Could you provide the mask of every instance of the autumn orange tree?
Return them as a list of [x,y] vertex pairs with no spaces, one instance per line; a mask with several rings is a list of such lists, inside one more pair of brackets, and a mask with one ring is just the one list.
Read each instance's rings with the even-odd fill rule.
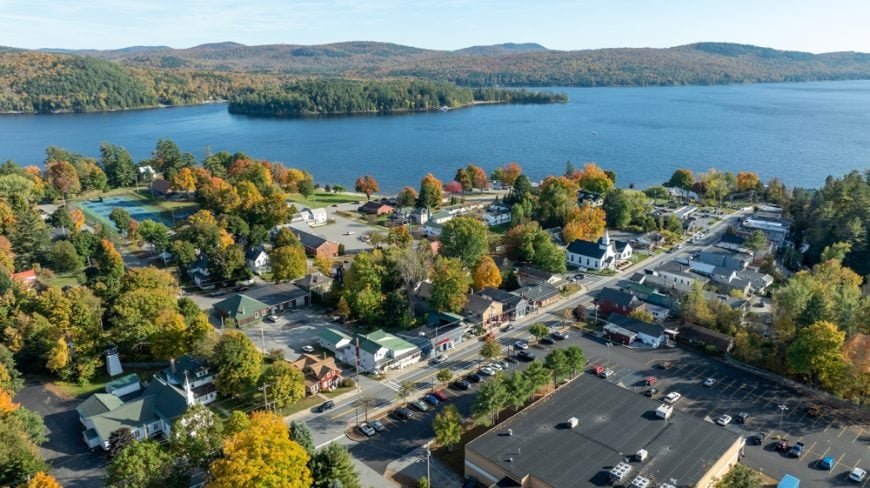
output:
[[579,187],[591,192],[605,193],[614,187],[614,182],[608,174],[594,163],[587,163],[581,171],[577,171],[572,176],[577,182]]
[[522,174],[522,169],[517,163],[511,162],[502,167],[497,168],[493,171],[491,176],[493,180],[501,183],[506,188],[511,187],[516,179]]
[[309,456],[303,447],[290,439],[287,427],[280,416],[264,412],[256,412],[251,415],[249,427],[227,438],[224,442],[223,450],[224,456],[210,464],[211,481],[208,485],[213,488],[236,488],[252,486],[264,486],[288,488],[308,488],[313,482],[308,466]]
[[178,191],[193,192],[196,188],[196,180],[193,171],[188,167],[184,167],[172,176],[170,183],[172,189]]
[[25,488],[63,488],[61,484],[52,476],[43,472],[38,472],[26,483]]
[[472,276],[475,289],[479,290],[490,287],[496,288],[502,283],[502,278],[498,267],[492,258],[488,255],[481,258],[476,265],[473,271]]
[[379,185],[373,177],[368,175],[358,177],[355,184],[355,191],[357,191],[365,194],[368,200],[370,201],[371,195],[379,191]]
[[738,191],[744,192],[758,188],[760,180],[757,174],[753,172],[739,172],[736,177],[737,181],[737,187]]
[[594,241],[603,235],[606,224],[606,216],[604,211],[600,208],[595,208],[589,205],[584,206],[570,211],[567,217],[562,233],[564,242],[569,243],[575,240],[580,239],[588,241]]

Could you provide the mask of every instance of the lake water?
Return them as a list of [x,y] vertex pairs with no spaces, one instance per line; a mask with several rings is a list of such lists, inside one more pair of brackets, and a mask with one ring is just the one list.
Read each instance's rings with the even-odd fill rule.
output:
[[827,176],[870,167],[870,80],[792,84],[649,88],[565,88],[570,100],[567,104],[481,106],[452,111],[403,115],[323,118],[275,119],[230,115],[223,104],[110,113],[0,116],[0,160],[12,159],[21,164],[40,164],[47,146],[52,145],[95,156],[101,140],[125,146],[137,160],[148,157],[158,138],[169,138],[201,158],[206,149],[236,151],[312,171],[317,182],[351,186],[358,175],[371,173],[380,183],[381,191],[395,191],[407,184],[417,187],[421,176],[430,171],[447,182],[458,167],[472,162],[489,170],[514,160],[534,179],[563,172],[568,159],[578,167],[588,160],[617,172],[619,186],[657,184],[667,179],[675,168],[686,167],[701,172],[713,167],[729,171],[753,170],[765,180],[776,175],[790,185],[818,187]]

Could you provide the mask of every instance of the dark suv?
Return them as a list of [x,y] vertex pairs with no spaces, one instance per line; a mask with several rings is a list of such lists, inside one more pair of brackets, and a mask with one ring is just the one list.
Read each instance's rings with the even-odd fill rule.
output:
[[393,411],[393,416],[401,420],[410,420],[414,418],[414,413],[409,409],[405,407],[400,407]]
[[750,414],[746,412],[742,412],[737,415],[735,419],[737,423],[741,424],[745,424],[751,418],[751,414]]
[[330,400],[323,403],[317,407],[317,412],[321,413],[331,409],[335,407],[334,401]]

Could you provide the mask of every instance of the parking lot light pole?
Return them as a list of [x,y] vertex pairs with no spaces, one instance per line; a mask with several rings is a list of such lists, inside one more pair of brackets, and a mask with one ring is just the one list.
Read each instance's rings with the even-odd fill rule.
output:
[[780,411],[781,415],[780,416],[779,426],[778,430],[782,432],[782,423],[784,415],[785,412],[789,410],[789,409],[786,405],[782,404],[781,403],[778,407]]
[[607,357],[607,366],[609,366],[611,356],[611,352],[613,345],[614,344],[610,342],[606,343],[606,344],[608,356]]

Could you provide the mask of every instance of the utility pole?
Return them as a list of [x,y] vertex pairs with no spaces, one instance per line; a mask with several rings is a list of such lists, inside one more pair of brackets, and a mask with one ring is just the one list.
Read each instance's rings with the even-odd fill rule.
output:
[[789,409],[786,405],[782,404],[781,403],[778,407],[780,411],[781,415],[780,416],[779,426],[778,430],[782,431],[782,425],[784,414],[785,412],[789,410]]
[[267,390],[270,385],[268,383],[264,383],[259,389],[263,391],[264,399],[264,410],[267,411],[269,410],[268,403]]
[[613,344],[612,342],[608,342],[607,344],[606,342],[607,351],[608,355],[607,360],[607,366],[609,366],[611,354],[612,346],[613,348]]
[[427,467],[427,479],[429,482],[429,486],[432,487],[433,485],[432,480],[430,474],[430,457],[431,453],[430,448],[430,442],[432,441],[427,441],[426,445],[425,446],[426,457]]
[[264,328],[262,320],[260,321],[260,325],[261,345],[263,354],[267,354],[264,336]]

